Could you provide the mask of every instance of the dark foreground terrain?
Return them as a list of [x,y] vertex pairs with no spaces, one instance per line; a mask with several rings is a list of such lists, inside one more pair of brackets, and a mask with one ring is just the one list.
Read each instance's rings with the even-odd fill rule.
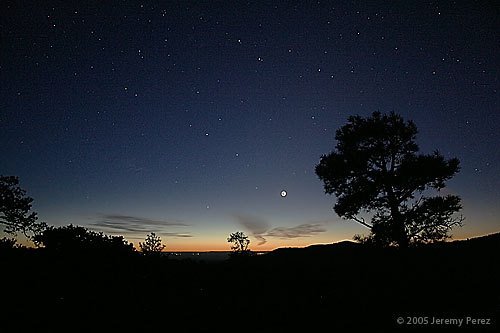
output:
[[418,332],[439,331],[498,331],[498,319],[500,311],[500,233],[471,240],[400,251],[393,249],[375,249],[348,242],[297,249],[280,249],[264,255],[218,262],[202,262],[105,254],[50,253],[42,250],[13,249],[1,251],[1,332],[129,332],[287,332],[291,331],[310,332],[381,332],[406,330]]

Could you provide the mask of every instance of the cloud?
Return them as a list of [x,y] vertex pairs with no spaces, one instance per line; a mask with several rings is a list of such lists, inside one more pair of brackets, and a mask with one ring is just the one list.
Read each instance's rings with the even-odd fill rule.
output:
[[191,235],[186,233],[182,233],[166,232],[160,232],[159,234],[163,236],[170,237],[187,238],[194,237]]
[[152,225],[156,225],[185,226],[189,225],[180,220],[172,220],[168,221],[162,220],[153,220],[148,218],[140,217],[125,215],[99,215],[104,219],[110,221],[120,222],[124,221],[130,223],[139,223]]
[[189,226],[189,225],[179,220],[155,220],[143,217],[125,215],[107,214],[100,214],[96,217],[96,221],[89,224],[97,229],[99,229],[111,233],[137,233],[146,234],[152,232],[169,237],[193,237],[187,233],[168,232],[164,231],[166,227],[177,226]]
[[312,236],[319,233],[326,232],[326,229],[319,223],[315,224],[311,224],[307,223],[303,224],[293,227],[280,227],[274,228],[269,231],[264,235],[268,237],[287,238],[292,238],[307,237]]
[[259,241],[258,245],[264,245],[267,241],[262,235],[270,228],[269,223],[263,219],[254,216],[242,215],[235,215],[236,220],[251,233],[251,235]]
[[266,237],[274,237],[284,239],[288,239],[312,236],[316,234],[326,232],[326,230],[323,226],[323,223],[307,223],[292,227],[281,227],[271,228],[269,222],[261,218],[253,216],[243,215],[234,215],[237,221],[246,229],[251,233],[251,235],[259,241],[258,245],[264,245],[267,241]]

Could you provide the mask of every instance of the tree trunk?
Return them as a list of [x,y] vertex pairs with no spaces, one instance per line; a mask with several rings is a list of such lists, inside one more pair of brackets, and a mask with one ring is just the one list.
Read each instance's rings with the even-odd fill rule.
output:
[[407,248],[409,245],[409,238],[406,232],[403,216],[399,210],[399,206],[396,199],[392,189],[387,191],[392,220],[393,224],[392,229],[394,241],[397,243],[400,248]]
[[394,236],[395,240],[400,248],[407,248],[409,245],[409,240],[401,214],[397,208],[393,209],[391,207],[391,213],[393,220]]

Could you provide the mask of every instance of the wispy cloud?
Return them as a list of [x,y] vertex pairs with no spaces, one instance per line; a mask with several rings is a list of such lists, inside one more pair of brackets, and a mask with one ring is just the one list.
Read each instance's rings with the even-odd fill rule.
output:
[[235,215],[236,220],[251,233],[251,235],[259,241],[258,245],[263,245],[268,241],[262,236],[270,227],[268,222],[261,218],[245,215]]
[[303,224],[293,227],[280,227],[274,228],[268,231],[265,236],[269,237],[288,238],[292,238],[307,237],[312,236],[316,234],[326,232],[326,230],[322,224],[313,224],[307,223]]
[[189,233],[167,232],[165,229],[169,227],[176,227],[174,226],[184,227],[189,225],[179,220],[157,220],[141,217],[127,215],[109,214],[100,214],[95,217],[95,222],[89,224],[96,229],[111,233],[136,233],[146,234],[152,232],[168,237],[192,237]]
[[251,233],[251,235],[259,241],[258,245],[262,245],[266,243],[268,237],[272,237],[284,239],[289,239],[303,237],[308,237],[325,232],[324,223],[306,223],[291,227],[281,227],[271,228],[269,222],[259,217],[244,215],[234,215],[237,221],[246,229]]

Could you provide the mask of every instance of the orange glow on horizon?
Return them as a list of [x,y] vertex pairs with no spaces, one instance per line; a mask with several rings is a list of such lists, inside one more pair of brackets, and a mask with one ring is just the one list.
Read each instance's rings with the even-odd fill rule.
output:
[[[231,251],[230,244],[210,243],[184,244],[180,243],[172,244],[167,242],[165,247],[164,252],[201,252],[222,251],[227,252]],[[287,245],[271,244],[265,244],[261,246],[249,246],[249,249],[255,252],[265,251],[271,251],[281,247],[291,247]],[[134,243],[135,248],[138,250],[139,248],[138,243]],[[303,246],[298,245],[299,248]],[[296,245],[292,247],[297,247]]]

